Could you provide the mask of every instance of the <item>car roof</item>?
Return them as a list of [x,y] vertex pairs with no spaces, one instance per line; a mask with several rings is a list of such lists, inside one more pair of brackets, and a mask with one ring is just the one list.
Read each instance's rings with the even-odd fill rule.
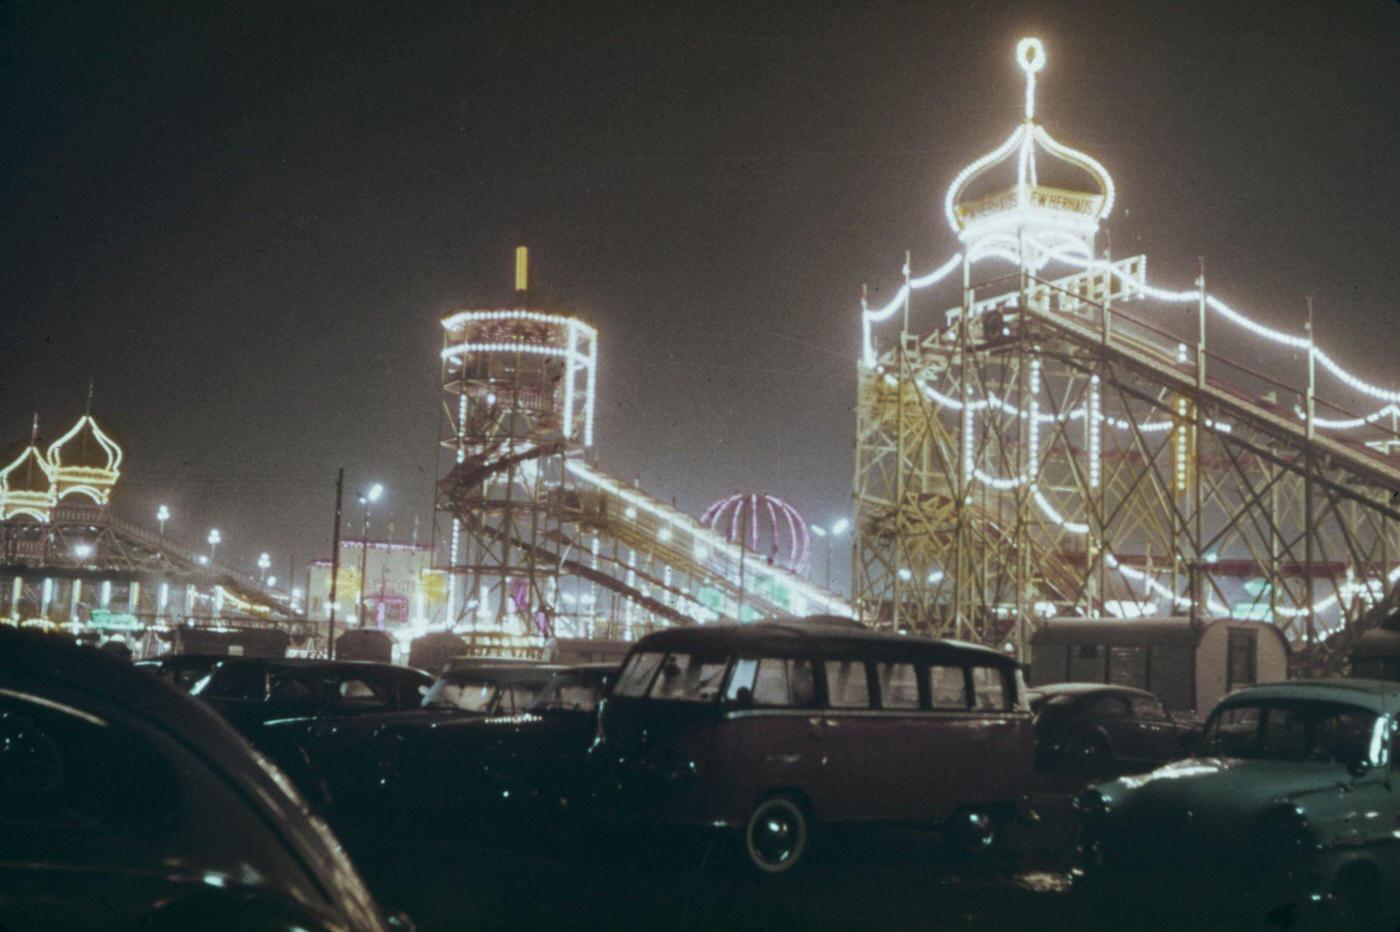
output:
[[580,673],[602,675],[616,674],[620,669],[620,662],[609,663],[598,662],[592,663],[571,665],[560,670],[561,673]]
[[499,665],[483,664],[459,666],[444,672],[440,678],[460,678],[468,676],[489,678],[492,682],[515,682],[546,681],[556,674],[572,668],[559,665],[538,664],[528,665]]
[[987,647],[949,639],[938,639],[876,631],[865,628],[814,623],[814,619],[796,619],[792,621],[769,621],[744,624],[723,624],[676,627],[656,632],[638,641],[633,650],[710,650],[727,653],[739,651],[791,651],[795,649],[824,654],[844,653],[852,649],[885,656],[933,659],[975,659],[1001,666],[1016,666],[1014,658]]
[[330,660],[319,658],[267,658],[245,657],[225,657],[220,659],[220,664],[227,666],[264,666],[271,670],[309,669],[346,672],[374,670],[396,673],[402,672],[430,678],[429,674],[415,668],[376,661],[354,660]]
[[1047,684],[1027,689],[1028,694],[1035,696],[1050,697],[1061,695],[1072,695],[1081,696],[1102,693],[1114,693],[1156,698],[1150,691],[1122,685],[1085,682]]
[[1247,704],[1258,701],[1301,700],[1332,702],[1361,706],[1377,712],[1384,712],[1400,709],[1400,683],[1378,680],[1330,678],[1315,680],[1296,680],[1264,684],[1245,688],[1231,694],[1222,699],[1219,707],[1237,704]]

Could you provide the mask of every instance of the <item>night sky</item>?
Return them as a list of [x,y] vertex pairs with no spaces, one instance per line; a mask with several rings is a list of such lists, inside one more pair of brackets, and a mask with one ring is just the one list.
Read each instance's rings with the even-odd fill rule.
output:
[[[431,521],[442,313],[508,299],[513,245],[529,243],[540,302],[579,313],[601,332],[597,456],[606,467],[692,512],[739,488],[777,492],[818,523],[850,511],[860,287],[888,294],[907,248],[920,272],[956,248],[942,217],[942,194],[960,167],[1004,138],[1020,117],[1023,84],[1011,56],[1019,36],[1040,35],[1050,58],[1040,81],[1038,116],[1057,138],[1097,156],[1115,177],[1121,198],[1109,223],[1115,257],[1143,251],[1158,285],[1188,288],[1204,255],[1212,292],[1274,326],[1301,330],[1305,294],[1316,295],[1319,341],[1366,379],[1397,385],[1400,198],[1400,5],[1393,2],[976,4],[954,3],[258,3],[159,4],[0,2],[0,437],[25,435],[34,410],[50,440],[81,413],[90,377],[96,382],[94,413],[128,453],[114,507],[149,524],[158,502],[172,507],[171,536],[201,542],[211,525],[223,530],[221,556],[244,565],[268,549],[282,575],[291,561],[328,556],[335,468],[345,466],[350,486],[382,480],[399,539]],[[1238,360],[1261,365],[1280,358],[1237,340]]]

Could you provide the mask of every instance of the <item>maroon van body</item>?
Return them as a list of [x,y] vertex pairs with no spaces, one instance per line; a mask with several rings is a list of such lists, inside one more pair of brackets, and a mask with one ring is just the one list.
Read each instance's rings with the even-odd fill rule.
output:
[[813,823],[828,822],[947,820],[977,848],[994,842],[996,825],[1016,815],[1029,791],[1034,764],[1034,736],[1015,660],[976,645],[793,622],[669,629],[637,642],[601,711],[595,757],[605,767],[615,803],[627,811],[670,822],[742,830],[753,866],[770,874],[786,871],[802,858]]

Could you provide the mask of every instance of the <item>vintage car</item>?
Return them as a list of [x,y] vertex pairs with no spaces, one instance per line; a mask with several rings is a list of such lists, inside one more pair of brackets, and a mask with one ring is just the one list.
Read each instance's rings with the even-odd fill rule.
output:
[[276,768],[266,763],[216,714],[175,687],[93,650],[0,626],[0,929],[283,930],[381,932],[390,927],[335,838]]
[[425,728],[383,730],[378,737],[379,784],[389,792],[389,810],[463,823],[528,807],[545,812],[576,809],[593,794],[593,785],[588,770],[588,753],[597,733],[597,706],[618,672],[615,664],[588,664],[558,670],[523,711],[513,715],[464,716],[438,721]]
[[308,772],[314,772],[320,787],[330,794],[330,804],[338,809],[358,808],[368,798],[378,799],[399,777],[397,763],[401,748],[421,734],[430,734],[451,723],[514,715],[524,711],[561,667],[534,663],[481,661],[462,662],[431,683],[417,702],[324,723],[315,733],[314,739],[303,744]]
[[1355,680],[1283,682],[1240,690],[1221,701],[1211,715],[1193,756],[1141,776],[1125,777],[1087,789],[1076,801],[1081,825],[1085,886],[1099,901],[1098,912],[1128,909],[1139,890],[1150,890],[1157,910],[1170,903],[1208,905],[1212,926],[1229,920],[1234,928],[1265,921],[1287,929],[1321,921],[1332,927],[1373,928],[1383,915],[1393,917],[1400,902],[1400,846],[1395,839],[1400,820],[1400,787],[1396,786],[1394,743],[1400,684]]
[[1175,718],[1150,691],[1092,683],[1060,683],[1031,689],[1028,694],[1036,735],[1037,767],[1044,770],[1097,779],[1149,769],[1188,755],[1201,727],[1195,720]]
[[975,851],[993,847],[1002,824],[1021,815],[1033,774],[1035,740],[1015,660],[992,650],[963,643],[893,635],[800,620],[670,629],[650,635],[635,644],[611,693],[604,700],[593,758],[613,803],[625,813],[661,821],[737,831],[747,863],[766,876],[788,872],[804,861],[816,826],[822,823],[896,821],[940,824]]
[[344,724],[358,717],[420,706],[433,684],[432,678],[421,671],[377,662],[246,658],[228,658],[219,662],[191,692],[219,712],[258,749],[269,756],[294,779],[301,790],[319,800],[323,790],[309,761],[317,756],[317,746],[333,737]]

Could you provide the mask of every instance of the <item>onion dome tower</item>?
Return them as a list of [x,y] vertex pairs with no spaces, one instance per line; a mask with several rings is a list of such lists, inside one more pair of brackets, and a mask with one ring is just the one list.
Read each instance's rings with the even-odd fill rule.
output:
[[89,413],[85,413],[69,431],[48,447],[47,462],[54,480],[54,492],[56,500],[62,500],[70,496],[84,496],[97,505],[107,505],[112,489],[119,478],[123,452],[117,444],[104,433]]
[[1057,142],[1035,118],[1036,75],[1044,66],[1047,58],[1040,39],[1026,37],[1017,44],[1016,59],[1026,78],[1024,119],[1000,146],[963,168],[947,191],[944,205],[946,220],[965,246],[968,263],[991,257],[1004,258],[1036,272],[1056,253],[1091,257],[1099,224],[1111,211],[1115,197],[1114,185],[1106,169],[1091,156]]
[[810,550],[810,535],[807,523],[796,509],[781,498],[769,494],[744,492],[730,495],[711,504],[701,516],[701,523],[714,530],[729,542],[740,544],[753,553],[766,555],[771,563],[800,574],[806,569]]
[[29,444],[22,446],[17,442],[6,451],[4,458],[5,466],[0,469],[0,521],[23,516],[47,523],[56,500],[55,479],[52,468],[39,451],[38,418],[36,414]]

